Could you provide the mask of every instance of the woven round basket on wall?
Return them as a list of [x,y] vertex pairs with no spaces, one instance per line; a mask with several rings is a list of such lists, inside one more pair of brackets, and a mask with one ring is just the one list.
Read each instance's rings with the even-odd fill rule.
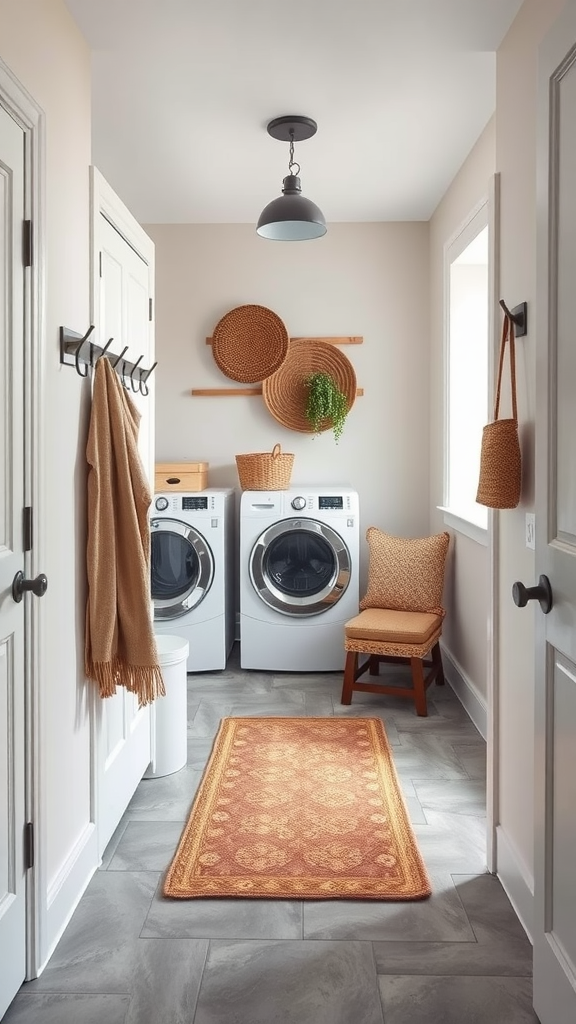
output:
[[[303,339],[290,342],[287,355],[281,367],[272,375],[263,381],[263,399],[270,413],[279,422],[288,428],[302,432],[314,432],[305,414],[308,394],[305,378],[314,373],[322,371],[331,374],[339,389],[346,395],[349,410],[356,399],[357,384],[355,370],[345,354],[332,344],[316,339]],[[332,425],[331,421],[327,421],[321,427],[322,431],[331,429]]]
[[277,370],[282,364],[287,354],[289,343],[288,331],[280,317],[273,311],[263,306],[253,305],[241,305],[231,310],[222,317],[214,329],[212,341],[212,350],[215,361],[222,372],[229,378],[238,382],[249,383],[261,382]]

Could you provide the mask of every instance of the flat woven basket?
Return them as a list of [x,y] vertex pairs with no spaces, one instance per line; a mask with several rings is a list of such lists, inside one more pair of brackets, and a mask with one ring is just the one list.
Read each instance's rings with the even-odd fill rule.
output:
[[[357,382],[354,368],[346,356],[332,344],[316,339],[303,339],[290,342],[287,356],[282,365],[276,372],[263,382],[263,399],[272,416],[283,425],[294,430],[304,432],[314,432],[305,415],[308,393],[305,379],[308,375],[322,371],[331,374],[338,387],[346,396],[349,410],[355,401],[357,389]],[[321,428],[322,431],[330,429],[332,425],[331,421],[325,421]]]
[[242,490],[284,490],[289,489],[294,459],[294,453],[282,453],[280,444],[276,444],[271,452],[235,455],[239,480]]
[[246,383],[262,382],[282,365],[287,353],[289,344],[288,331],[280,317],[270,309],[259,305],[242,305],[231,310],[223,316],[214,329],[212,341],[212,350],[215,361],[222,372],[230,379]]

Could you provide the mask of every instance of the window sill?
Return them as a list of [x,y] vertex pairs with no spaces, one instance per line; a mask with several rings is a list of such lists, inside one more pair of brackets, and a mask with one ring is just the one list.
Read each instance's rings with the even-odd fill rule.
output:
[[486,547],[488,546],[488,529],[480,526],[456,514],[448,508],[441,506],[437,506],[439,510],[443,512],[445,525],[450,527],[457,532],[462,534],[479,544]]

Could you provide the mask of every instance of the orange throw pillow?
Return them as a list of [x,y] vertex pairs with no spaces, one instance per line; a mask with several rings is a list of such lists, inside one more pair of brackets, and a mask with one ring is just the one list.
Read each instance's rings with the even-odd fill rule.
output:
[[448,532],[418,539],[394,537],[374,527],[369,527],[366,536],[369,547],[368,589],[360,604],[360,609],[375,608],[443,614],[441,603],[444,583],[445,563],[450,537]]

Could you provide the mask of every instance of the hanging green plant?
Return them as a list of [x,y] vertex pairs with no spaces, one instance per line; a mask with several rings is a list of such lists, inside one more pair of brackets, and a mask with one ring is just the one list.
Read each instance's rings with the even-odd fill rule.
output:
[[320,371],[309,375],[305,379],[305,383],[309,389],[305,411],[306,417],[314,432],[318,433],[326,428],[326,421],[330,421],[336,443],[341,437],[348,412],[348,401],[346,395],[340,390],[332,376],[328,372]]

